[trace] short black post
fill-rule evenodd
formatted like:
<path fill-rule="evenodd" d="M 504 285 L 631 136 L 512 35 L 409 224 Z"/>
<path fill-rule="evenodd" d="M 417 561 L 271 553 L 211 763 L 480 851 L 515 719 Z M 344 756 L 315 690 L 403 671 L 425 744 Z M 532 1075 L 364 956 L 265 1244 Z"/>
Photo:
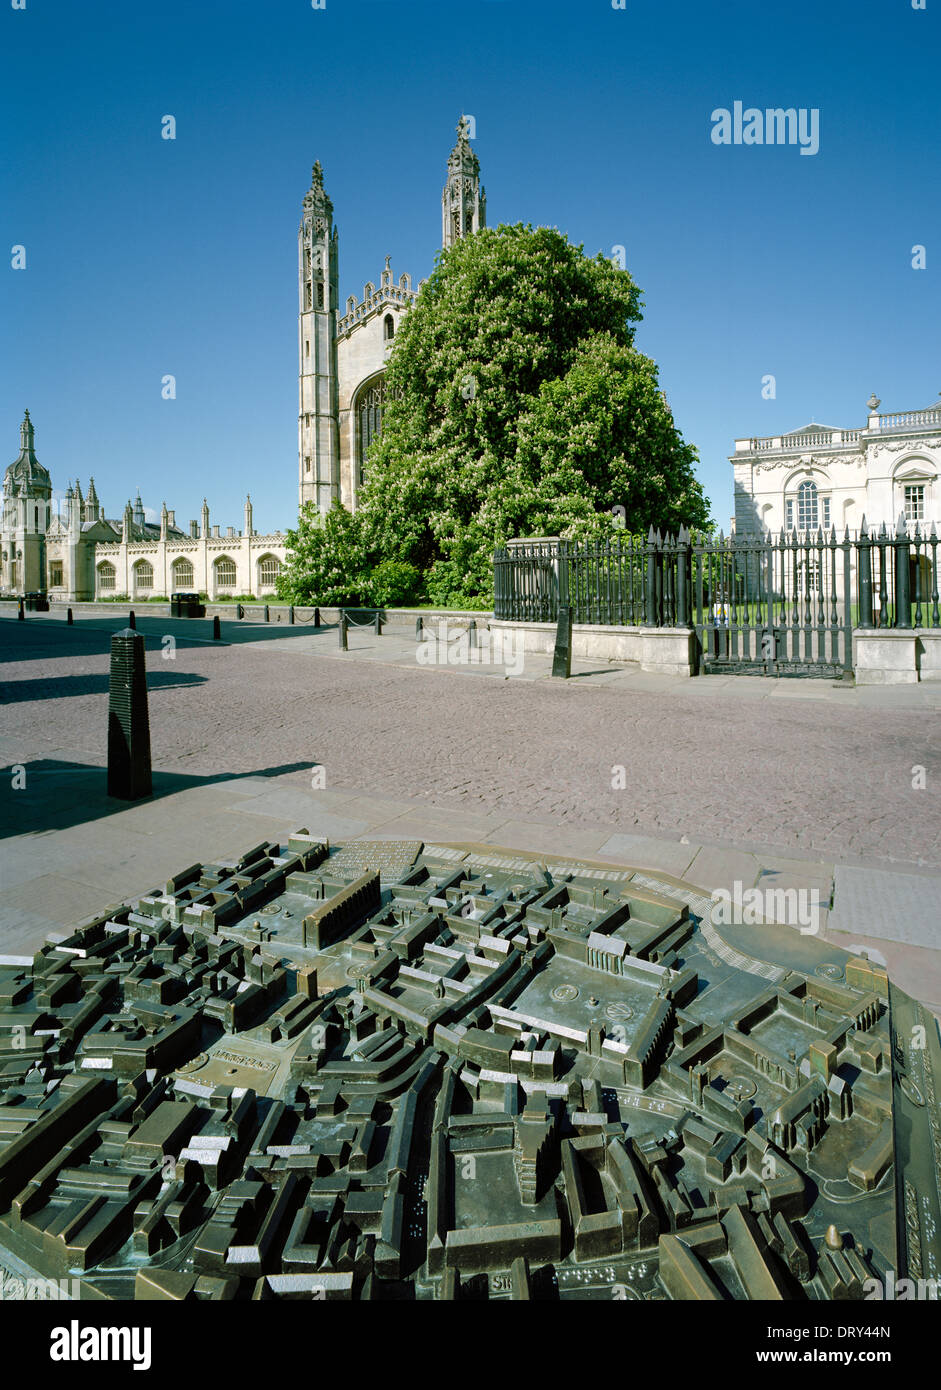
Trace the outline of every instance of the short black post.
<path fill-rule="evenodd" d="M 572 629 L 572 607 L 563 605 L 559 607 L 557 629 L 553 657 L 552 676 L 567 678 L 571 675 Z"/>
<path fill-rule="evenodd" d="M 477 628 L 475 619 L 471 619 L 468 624 L 468 641 L 469 649 L 475 649 L 477 646 Z"/>
<path fill-rule="evenodd" d="M 321 625 L 320 608 L 315 606 L 313 617 L 313 624 L 315 628 L 319 628 Z"/>
<path fill-rule="evenodd" d="M 129 618 L 128 625 L 131 630 L 136 630 L 136 619 L 135 614 L 132 609 L 129 614 Z"/>
<path fill-rule="evenodd" d="M 859 608 L 857 624 L 858 628 L 868 630 L 874 628 L 873 615 L 872 565 L 872 543 L 868 533 L 865 515 L 862 516 L 857 544 L 858 566 L 858 590 Z"/>
<path fill-rule="evenodd" d="M 18 602 L 18 611 L 17 616 L 18 620 L 22 620 L 25 621 L 25 602 L 23 598 L 20 598 Z"/>
<path fill-rule="evenodd" d="M 221 624 L 219 615 L 214 615 L 213 620 L 213 640 L 221 640 Z"/>
<path fill-rule="evenodd" d="M 269 623 L 270 619 L 269 605 L 265 603 L 264 610 L 264 619 L 265 623 Z"/>
<path fill-rule="evenodd" d="M 289 606 L 288 619 L 289 625 L 294 625 L 295 621 L 294 607 L 293 604 Z"/>
<path fill-rule="evenodd" d="M 144 638 L 133 629 L 129 628 L 112 635 L 109 690 L 107 790 L 109 796 L 125 800 L 135 800 L 152 794 L 151 762 Z"/>
<path fill-rule="evenodd" d="M 423 620 L 421 614 L 416 618 L 415 627 L 415 637 L 417 642 L 421 642 L 423 639 Z"/>
<path fill-rule="evenodd" d="M 345 610 L 341 610 L 339 626 L 339 645 L 341 650 L 348 651 L 348 619 Z"/>
<path fill-rule="evenodd" d="M 895 627 L 902 629 L 912 629 L 910 576 L 910 541 L 907 533 L 904 514 L 899 517 L 894 543 L 895 573 Z"/>
<path fill-rule="evenodd" d="M 242 603 L 237 603 L 236 610 L 237 619 L 242 620 L 244 617 L 244 609 Z"/>
<path fill-rule="evenodd" d="M 381 636 L 381 619 L 379 610 L 376 610 L 374 614 L 374 632 L 376 636 Z"/>
<path fill-rule="evenodd" d="M 67 611 L 67 625 L 73 625 L 73 611 L 70 606 Z"/>

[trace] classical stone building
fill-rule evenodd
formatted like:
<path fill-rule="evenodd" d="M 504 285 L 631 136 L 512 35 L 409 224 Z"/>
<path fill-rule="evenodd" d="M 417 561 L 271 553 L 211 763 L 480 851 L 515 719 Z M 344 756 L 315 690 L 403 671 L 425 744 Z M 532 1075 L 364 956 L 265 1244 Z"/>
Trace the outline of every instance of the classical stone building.
<path fill-rule="evenodd" d="M 735 497 L 734 530 L 739 534 L 835 528 L 842 539 L 846 527 L 855 536 L 864 516 L 868 528 L 895 527 L 901 516 L 912 533 L 917 523 L 923 534 L 934 525 L 941 530 L 941 403 L 925 409 L 900 413 L 880 413 L 881 403 L 874 395 L 868 403 L 868 416 L 864 426 L 847 428 L 811 424 L 786 435 L 736 439 L 732 461 Z"/>
<path fill-rule="evenodd" d="M 342 315 L 338 303 L 339 262 L 338 233 L 333 221 L 333 204 L 326 193 L 320 163 L 314 164 L 311 187 L 305 196 L 299 234 L 299 503 L 313 502 L 323 512 L 337 500 L 354 511 L 368 447 L 381 428 L 386 364 L 401 317 L 416 299 L 422 282 L 413 290 L 411 276 L 404 272 L 396 282 L 388 256 L 377 285 L 367 281 L 361 300 L 348 296 Z M 445 248 L 486 225 L 486 197 L 480 182 L 479 162 L 469 143 L 470 119 L 462 116 L 457 141 L 449 157 L 442 199 L 442 243 Z"/>

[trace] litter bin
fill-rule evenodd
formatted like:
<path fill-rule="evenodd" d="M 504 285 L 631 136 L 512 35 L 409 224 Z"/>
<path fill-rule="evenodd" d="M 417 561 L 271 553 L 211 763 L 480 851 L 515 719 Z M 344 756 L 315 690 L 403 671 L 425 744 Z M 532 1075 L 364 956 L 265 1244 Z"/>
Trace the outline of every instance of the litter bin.
<path fill-rule="evenodd" d="M 49 611 L 49 602 L 48 597 L 43 593 L 35 592 L 25 594 L 25 606 L 27 611 L 34 612 L 45 612 Z"/>
<path fill-rule="evenodd" d="M 199 618 L 204 616 L 205 608 L 201 603 L 198 593 L 186 593 L 180 592 L 171 594 L 171 617 L 186 618 Z"/>

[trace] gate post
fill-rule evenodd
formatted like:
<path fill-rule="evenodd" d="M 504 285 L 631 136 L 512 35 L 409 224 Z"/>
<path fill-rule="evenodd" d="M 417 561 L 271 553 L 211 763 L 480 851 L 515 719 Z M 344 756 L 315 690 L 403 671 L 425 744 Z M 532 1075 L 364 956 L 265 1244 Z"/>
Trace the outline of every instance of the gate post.
<path fill-rule="evenodd" d="M 869 538 L 865 516 L 863 516 L 857 541 L 858 571 L 858 595 L 859 609 L 857 627 L 868 630 L 874 628 L 873 615 L 872 569 L 872 542 Z M 847 595 L 847 603 L 851 596 Z"/>
<path fill-rule="evenodd" d="M 900 514 L 893 545 L 895 556 L 895 627 L 902 629 L 912 629 L 911 615 L 910 576 L 909 568 L 910 556 L 909 538 L 906 531 L 904 514 Z"/>

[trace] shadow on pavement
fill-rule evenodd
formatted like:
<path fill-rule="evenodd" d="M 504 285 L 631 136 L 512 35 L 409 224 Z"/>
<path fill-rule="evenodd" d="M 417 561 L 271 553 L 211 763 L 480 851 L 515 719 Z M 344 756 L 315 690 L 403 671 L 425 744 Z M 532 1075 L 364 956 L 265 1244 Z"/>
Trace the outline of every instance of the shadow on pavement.
<path fill-rule="evenodd" d="M 14 767 L 5 771 L 0 782 L 0 838 L 23 834 L 42 834 L 101 819 L 138 806 L 145 807 L 177 792 L 214 784 L 264 777 L 275 778 L 309 768 L 311 760 L 240 773 L 223 773 L 205 777 L 153 770 L 153 796 L 132 802 L 107 796 L 107 767 L 49 759 L 40 759 L 23 764 L 22 786 L 15 786 L 21 779 Z"/>

